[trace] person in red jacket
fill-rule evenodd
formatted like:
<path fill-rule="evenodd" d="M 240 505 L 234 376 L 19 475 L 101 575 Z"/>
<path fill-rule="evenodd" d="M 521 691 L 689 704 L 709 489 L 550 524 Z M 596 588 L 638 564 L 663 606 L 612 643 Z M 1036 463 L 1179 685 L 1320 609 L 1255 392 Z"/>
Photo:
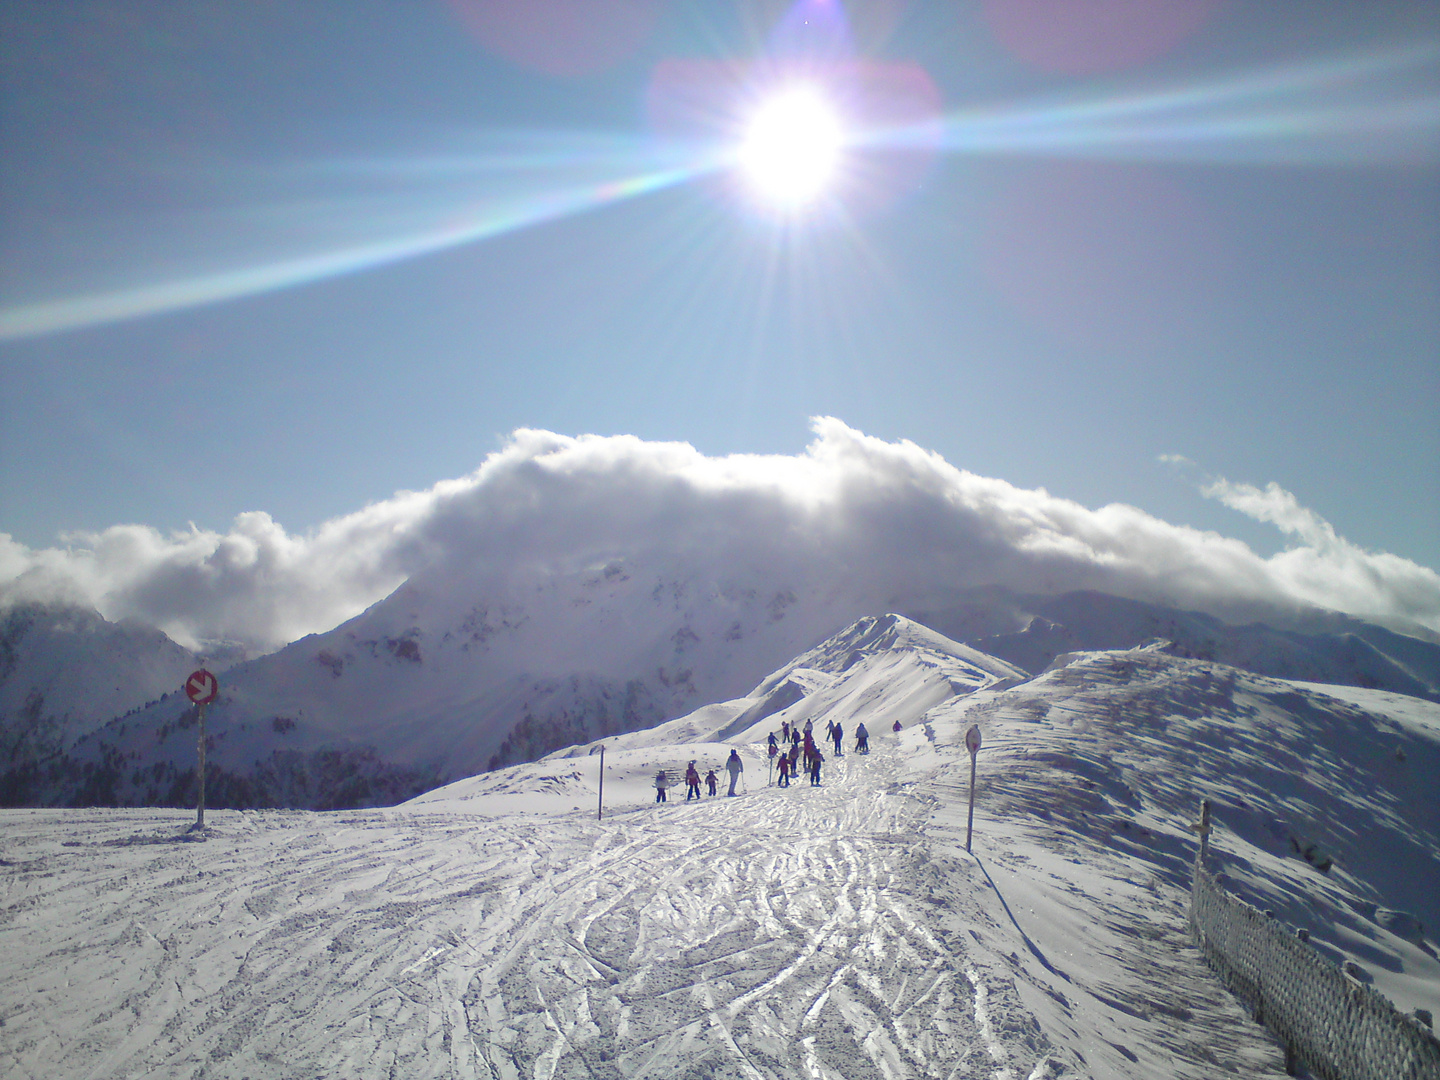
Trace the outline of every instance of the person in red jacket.
<path fill-rule="evenodd" d="M 686 801 L 696 800 L 700 799 L 700 776 L 697 770 L 695 761 L 690 761 L 685 774 L 687 789 Z"/>

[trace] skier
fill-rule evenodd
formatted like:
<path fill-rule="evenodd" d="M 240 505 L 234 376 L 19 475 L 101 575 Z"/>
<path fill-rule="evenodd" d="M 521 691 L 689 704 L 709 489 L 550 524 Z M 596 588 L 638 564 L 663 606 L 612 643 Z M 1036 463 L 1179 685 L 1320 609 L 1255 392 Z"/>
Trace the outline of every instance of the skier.
<path fill-rule="evenodd" d="M 788 754 L 780 754 L 778 760 L 778 767 L 779 771 L 777 785 L 779 787 L 790 787 L 790 760 Z"/>
<path fill-rule="evenodd" d="M 709 796 L 716 796 L 718 789 L 718 781 L 715 772 L 712 768 L 707 773 L 705 778 Z"/>
<path fill-rule="evenodd" d="M 798 769 L 797 765 L 800 749 L 798 744 L 793 744 L 788 755 L 789 768 L 789 772 L 792 779 L 798 777 Z"/>
<path fill-rule="evenodd" d="M 686 802 L 700 799 L 700 776 L 697 770 L 695 761 L 689 761 L 685 775 L 687 789 Z"/>
<path fill-rule="evenodd" d="M 892 731 L 898 733 L 902 730 L 902 726 L 901 722 L 897 719 L 893 724 Z"/>
<path fill-rule="evenodd" d="M 781 740 L 787 743 L 790 741 L 790 726 L 787 719 L 786 721 L 782 721 Z"/>
<path fill-rule="evenodd" d="M 666 790 L 669 785 L 668 777 L 663 769 L 657 772 L 655 780 L 655 785 L 657 792 L 656 803 L 667 802 Z"/>
<path fill-rule="evenodd" d="M 775 733 L 771 732 L 768 738 L 768 756 L 772 759 L 778 754 L 778 747 Z"/>
<path fill-rule="evenodd" d="M 862 754 L 868 754 L 868 732 L 864 723 L 860 722 L 857 727 L 856 732 L 856 752 Z"/>
<path fill-rule="evenodd" d="M 725 765 L 730 777 L 730 783 L 727 796 L 736 796 L 736 785 L 740 775 L 743 771 L 743 763 L 738 754 L 738 750 L 732 749 Z"/>
<path fill-rule="evenodd" d="M 809 761 L 811 782 L 811 786 L 820 786 L 821 766 L 824 759 L 822 755 L 816 747 Z"/>
<path fill-rule="evenodd" d="M 831 734 L 834 744 L 836 757 L 843 756 L 842 751 L 843 730 L 842 726 L 839 722 L 835 722 L 832 727 Z"/>

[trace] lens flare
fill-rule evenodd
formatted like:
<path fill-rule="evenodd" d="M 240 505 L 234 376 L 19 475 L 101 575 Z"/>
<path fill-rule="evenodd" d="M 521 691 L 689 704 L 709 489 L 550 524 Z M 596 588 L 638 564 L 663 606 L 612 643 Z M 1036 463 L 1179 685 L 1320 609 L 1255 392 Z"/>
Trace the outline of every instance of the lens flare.
<path fill-rule="evenodd" d="M 361 175 L 332 159 L 318 159 L 298 176 L 281 167 L 238 176 L 227 168 L 225 184 L 245 197 L 178 217 L 39 219 L 33 228 L 0 236 L 0 261 L 8 270 L 0 306 L 0 342 L 112 323 L 288 288 L 454 248 L 684 184 L 700 183 L 731 197 L 733 182 L 786 219 L 800 209 L 834 211 L 846 223 L 869 204 L 885 206 L 915 185 L 934 156 L 1247 165 L 1433 165 L 1440 157 L 1440 95 L 1435 91 L 1440 45 L 1425 43 L 1402 49 L 1297 63 L 1128 93 L 971 105 L 940 116 L 940 94 L 918 66 L 843 59 L 831 45 L 756 65 L 672 63 L 659 66 L 650 91 L 651 137 L 544 131 L 452 133 L 411 155 L 365 162 Z M 832 0 L 806 0 L 805 10 L 817 18 Z M 184 177 L 175 179 L 176 202 L 189 203 Z M 744 103 L 761 103 L 747 117 Z"/>
<path fill-rule="evenodd" d="M 812 202 L 825 191 L 837 172 L 844 140 L 843 128 L 835 110 L 818 89 L 808 84 L 787 88 L 764 102 L 752 117 L 739 151 L 739 162 L 756 192 L 764 199 L 783 207 L 798 208 Z"/>

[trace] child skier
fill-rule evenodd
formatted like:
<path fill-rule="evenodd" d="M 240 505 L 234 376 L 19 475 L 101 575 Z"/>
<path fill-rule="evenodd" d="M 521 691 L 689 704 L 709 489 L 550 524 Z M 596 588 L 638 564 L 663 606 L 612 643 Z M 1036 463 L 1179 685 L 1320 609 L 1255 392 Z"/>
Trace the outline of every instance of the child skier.
<path fill-rule="evenodd" d="M 689 761 L 685 775 L 687 789 L 686 802 L 700 798 L 700 776 L 697 770 L 695 761 Z"/>

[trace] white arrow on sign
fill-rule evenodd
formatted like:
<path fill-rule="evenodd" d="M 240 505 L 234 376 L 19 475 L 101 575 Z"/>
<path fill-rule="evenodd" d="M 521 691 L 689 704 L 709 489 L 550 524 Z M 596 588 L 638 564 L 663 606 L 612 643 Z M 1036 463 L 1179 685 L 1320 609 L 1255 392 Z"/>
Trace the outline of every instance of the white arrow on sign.
<path fill-rule="evenodd" d="M 215 699 L 218 694 L 218 681 L 215 676 L 206 670 L 200 669 L 189 676 L 185 688 L 188 697 L 196 704 L 207 704 Z"/>

